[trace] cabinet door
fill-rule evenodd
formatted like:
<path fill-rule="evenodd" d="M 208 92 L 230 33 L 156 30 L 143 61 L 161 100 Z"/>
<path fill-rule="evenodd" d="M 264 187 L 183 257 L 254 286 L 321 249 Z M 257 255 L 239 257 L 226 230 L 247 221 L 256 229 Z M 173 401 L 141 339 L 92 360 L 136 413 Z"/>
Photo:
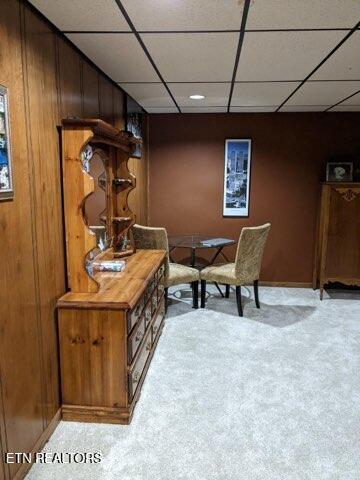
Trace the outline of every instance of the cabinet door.
<path fill-rule="evenodd" d="M 327 278 L 342 278 L 345 283 L 360 279 L 360 251 L 359 247 L 360 241 L 360 188 L 339 187 L 332 187 L 331 194 L 329 212 L 328 246 L 327 251 L 326 274 Z"/>

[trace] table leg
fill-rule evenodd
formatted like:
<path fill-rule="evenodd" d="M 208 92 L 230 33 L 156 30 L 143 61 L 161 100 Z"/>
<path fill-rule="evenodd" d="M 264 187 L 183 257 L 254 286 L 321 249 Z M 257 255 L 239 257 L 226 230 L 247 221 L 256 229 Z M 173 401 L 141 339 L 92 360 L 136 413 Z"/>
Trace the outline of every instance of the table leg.
<path fill-rule="evenodd" d="M 212 265 L 215 261 L 218 256 L 218 255 L 222 253 L 223 246 L 219 247 L 218 247 L 215 254 L 211 260 L 210 259 L 209 265 Z"/>
<path fill-rule="evenodd" d="M 196 250 L 197 249 L 193 248 L 191 250 L 191 267 L 193 267 L 194 269 L 195 265 L 195 256 Z"/>
<path fill-rule="evenodd" d="M 230 260 L 229 259 L 223 251 L 220 251 L 219 254 L 224 258 L 227 263 L 230 263 Z"/>
<path fill-rule="evenodd" d="M 223 299 L 224 297 L 224 295 L 221 290 L 217 282 L 214 282 L 214 284 L 221 295 Z"/>
<path fill-rule="evenodd" d="M 176 263 L 172 257 L 171 256 L 171 252 L 173 252 L 176 248 L 176 246 L 169 249 L 169 259 L 172 263 Z"/>

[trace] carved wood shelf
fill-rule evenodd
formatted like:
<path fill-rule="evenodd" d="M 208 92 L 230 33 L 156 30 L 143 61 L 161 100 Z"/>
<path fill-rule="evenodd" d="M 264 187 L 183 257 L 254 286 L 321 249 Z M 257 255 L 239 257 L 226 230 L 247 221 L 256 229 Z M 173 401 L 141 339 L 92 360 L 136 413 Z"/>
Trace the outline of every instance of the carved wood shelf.
<path fill-rule="evenodd" d="M 106 215 L 102 215 L 100 219 L 106 228 L 107 236 L 113 248 L 114 255 L 120 253 L 116 251 L 124 245 L 128 230 L 135 222 L 135 216 L 128 206 L 128 195 L 136 184 L 135 177 L 129 172 L 127 164 L 129 158 L 134 151 L 139 142 L 130 133 L 119 130 L 101 120 L 93 119 L 63 119 L 62 124 L 62 154 L 66 239 L 68 282 L 71 291 L 75 293 L 96 292 L 99 288 L 99 284 L 88 272 L 85 267 L 89 257 L 89 253 L 97 247 L 96 236 L 89 228 L 85 216 L 85 201 L 94 192 L 95 186 L 94 179 L 87 171 L 88 162 L 92 160 L 85 157 L 86 148 L 90 145 L 92 150 L 101 156 L 105 166 L 106 176 L 99 184 L 106 194 Z M 135 251 L 129 248 L 120 255 L 129 255 Z M 114 188 L 117 183 L 127 188 Z"/>
<path fill-rule="evenodd" d="M 132 179 L 118 178 L 114 178 L 113 180 L 113 184 L 114 188 L 119 189 L 125 190 L 126 189 L 133 186 L 133 184 Z"/>

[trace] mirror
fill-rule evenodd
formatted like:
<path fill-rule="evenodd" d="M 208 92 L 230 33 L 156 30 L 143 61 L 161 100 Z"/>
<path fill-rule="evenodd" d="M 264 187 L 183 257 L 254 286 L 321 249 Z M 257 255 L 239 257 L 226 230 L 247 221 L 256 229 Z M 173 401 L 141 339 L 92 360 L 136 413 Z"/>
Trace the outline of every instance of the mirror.
<path fill-rule="evenodd" d="M 106 229 L 107 207 L 106 188 L 107 190 L 107 174 L 105 165 L 106 157 L 103 151 L 95 149 L 94 151 L 91 145 L 87 145 L 82 154 L 82 161 L 84 170 L 94 179 L 94 191 L 86 200 L 84 206 L 84 217 L 89 228 L 96 236 L 96 241 L 98 248 L 93 252 L 93 256 L 95 256 L 107 247 L 108 241 L 108 237 Z"/>

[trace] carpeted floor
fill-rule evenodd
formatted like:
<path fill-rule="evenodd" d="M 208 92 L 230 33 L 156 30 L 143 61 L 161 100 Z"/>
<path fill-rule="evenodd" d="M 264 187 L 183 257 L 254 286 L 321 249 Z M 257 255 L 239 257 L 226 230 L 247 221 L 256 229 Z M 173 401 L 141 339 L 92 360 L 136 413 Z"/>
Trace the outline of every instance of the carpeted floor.
<path fill-rule="evenodd" d="M 44 449 L 49 452 L 102 452 L 103 459 L 100 464 L 58 465 L 35 465 L 27 478 L 39 480 L 116 480 L 360 480 L 360 293 L 332 293 L 320 303 L 317 292 L 308 289 L 260 288 L 261 310 L 256 309 L 253 302 L 245 298 L 244 318 L 237 317 L 234 291 L 229 299 L 220 299 L 219 294 L 211 294 L 206 309 L 191 310 L 188 290 L 174 289 L 164 331 L 152 363 L 131 426 L 121 426 L 62 422 Z M 251 290 L 245 289 L 243 295 L 248 298 Z"/>

